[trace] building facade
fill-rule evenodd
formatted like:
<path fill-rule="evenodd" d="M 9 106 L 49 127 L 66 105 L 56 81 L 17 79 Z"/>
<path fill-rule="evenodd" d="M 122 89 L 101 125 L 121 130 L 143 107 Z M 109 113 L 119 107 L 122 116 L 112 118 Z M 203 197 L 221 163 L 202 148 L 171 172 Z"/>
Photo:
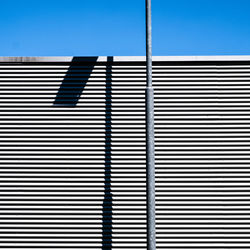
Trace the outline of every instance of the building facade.
<path fill-rule="evenodd" d="M 145 57 L 0 57 L 0 244 L 0 249 L 130 249 L 146 249 L 146 245 L 145 104 L 146 66 Z M 175 250 L 194 249 L 250 249 L 250 187 L 249 183 L 250 163 L 250 56 L 214 56 L 208 57 L 153 57 L 153 83 L 155 91 L 156 187 L 156 215 L 157 249 Z"/>

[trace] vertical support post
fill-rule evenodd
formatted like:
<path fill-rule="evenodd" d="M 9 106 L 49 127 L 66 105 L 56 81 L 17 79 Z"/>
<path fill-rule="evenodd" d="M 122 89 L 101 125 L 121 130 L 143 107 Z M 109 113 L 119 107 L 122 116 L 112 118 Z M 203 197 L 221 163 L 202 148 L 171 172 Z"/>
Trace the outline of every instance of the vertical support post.
<path fill-rule="evenodd" d="M 154 91 L 152 85 L 152 35 L 151 12 L 151 0 L 146 0 L 146 63 L 147 67 L 146 71 L 147 73 L 146 98 L 146 182 L 147 204 L 147 250 L 156 250 L 155 222 L 155 160 L 154 137 Z"/>

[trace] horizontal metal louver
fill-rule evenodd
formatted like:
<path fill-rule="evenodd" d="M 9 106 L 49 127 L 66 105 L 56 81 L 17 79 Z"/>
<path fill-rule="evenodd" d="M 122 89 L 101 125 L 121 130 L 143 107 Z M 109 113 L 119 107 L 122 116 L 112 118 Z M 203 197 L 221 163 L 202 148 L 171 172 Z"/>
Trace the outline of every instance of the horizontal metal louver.
<path fill-rule="evenodd" d="M 140 58 L 107 58 L 0 58 L 0 245 L 0 249 L 136 249 L 146 249 L 145 136 L 145 88 L 146 74 L 145 61 Z M 155 90 L 156 175 L 156 193 L 157 249 L 176 250 L 192 249 L 235 250 L 250 248 L 249 162 L 250 80 L 250 64 L 236 59 L 230 61 L 219 57 L 173 59 L 154 57 L 153 72 L 153 83 Z"/>

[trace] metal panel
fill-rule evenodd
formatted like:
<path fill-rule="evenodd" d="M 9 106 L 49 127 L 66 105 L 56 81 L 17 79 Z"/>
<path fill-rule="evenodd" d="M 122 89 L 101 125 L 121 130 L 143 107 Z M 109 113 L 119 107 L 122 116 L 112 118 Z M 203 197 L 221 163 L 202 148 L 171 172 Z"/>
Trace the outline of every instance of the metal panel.
<path fill-rule="evenodd" d="M 1 249 L 134 249 L 146 249 L 145 106 L 146 66 L 143 58 L 111 58 L 0 58 L 0 181 L 0 245 Z M 249 129 L 250 65 L 246 60 L 250 57 L 234 58 L 224 57 L 178 58 L 160 58 L 156 57 L 153 66 L 153 83 L 155 90 L 156 175 L 156 195 L 157 249 L 179 250 L 183 249 L 246 249 L 250 247 L 249 239 L 250 209 L 249 196 L 250 192 L 249 181 Z"/>

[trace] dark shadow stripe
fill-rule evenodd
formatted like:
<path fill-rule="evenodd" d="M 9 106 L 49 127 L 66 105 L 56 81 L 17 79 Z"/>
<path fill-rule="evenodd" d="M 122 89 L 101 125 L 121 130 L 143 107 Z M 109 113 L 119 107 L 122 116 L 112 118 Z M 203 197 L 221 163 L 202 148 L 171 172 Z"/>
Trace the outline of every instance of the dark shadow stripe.
<path fill-rule="evenodd" d="M 81 72 L 74 73 L 74 66 L 80 63 L 82 65 L 84 61 L 82 57 L 74 57 L 67 72 L 66 76 L 65 76 L 59 89 L 57 94 L 53 105 L 55 106 L 70 107 L 75 107 L 77 104 L 85 87 L 86 87 L 87 83 L 97 61 L 98 57 L 94 57 L 85 64 L 89 67 L 89 69 L 88 73 L 83 71 L 84 77 L 77 77 L 77 84 L 74 80 L 74 74 L 80 74 Z"/>
<path fill-rule="evenodd" d="M 111 187 L 111 174 L 112 170 L 111 166 L 112 144 L 111 146 L 112 132 L 112 69 L 113 57 L 108 57 L 107 62 L 106 77 L 105 100 L 105 174 L 104 193 L 104 197 L 102 213 L 102 249 L 108 250 L 112 250 L 112 235 L 113 213 L 113 197 Z"/>

